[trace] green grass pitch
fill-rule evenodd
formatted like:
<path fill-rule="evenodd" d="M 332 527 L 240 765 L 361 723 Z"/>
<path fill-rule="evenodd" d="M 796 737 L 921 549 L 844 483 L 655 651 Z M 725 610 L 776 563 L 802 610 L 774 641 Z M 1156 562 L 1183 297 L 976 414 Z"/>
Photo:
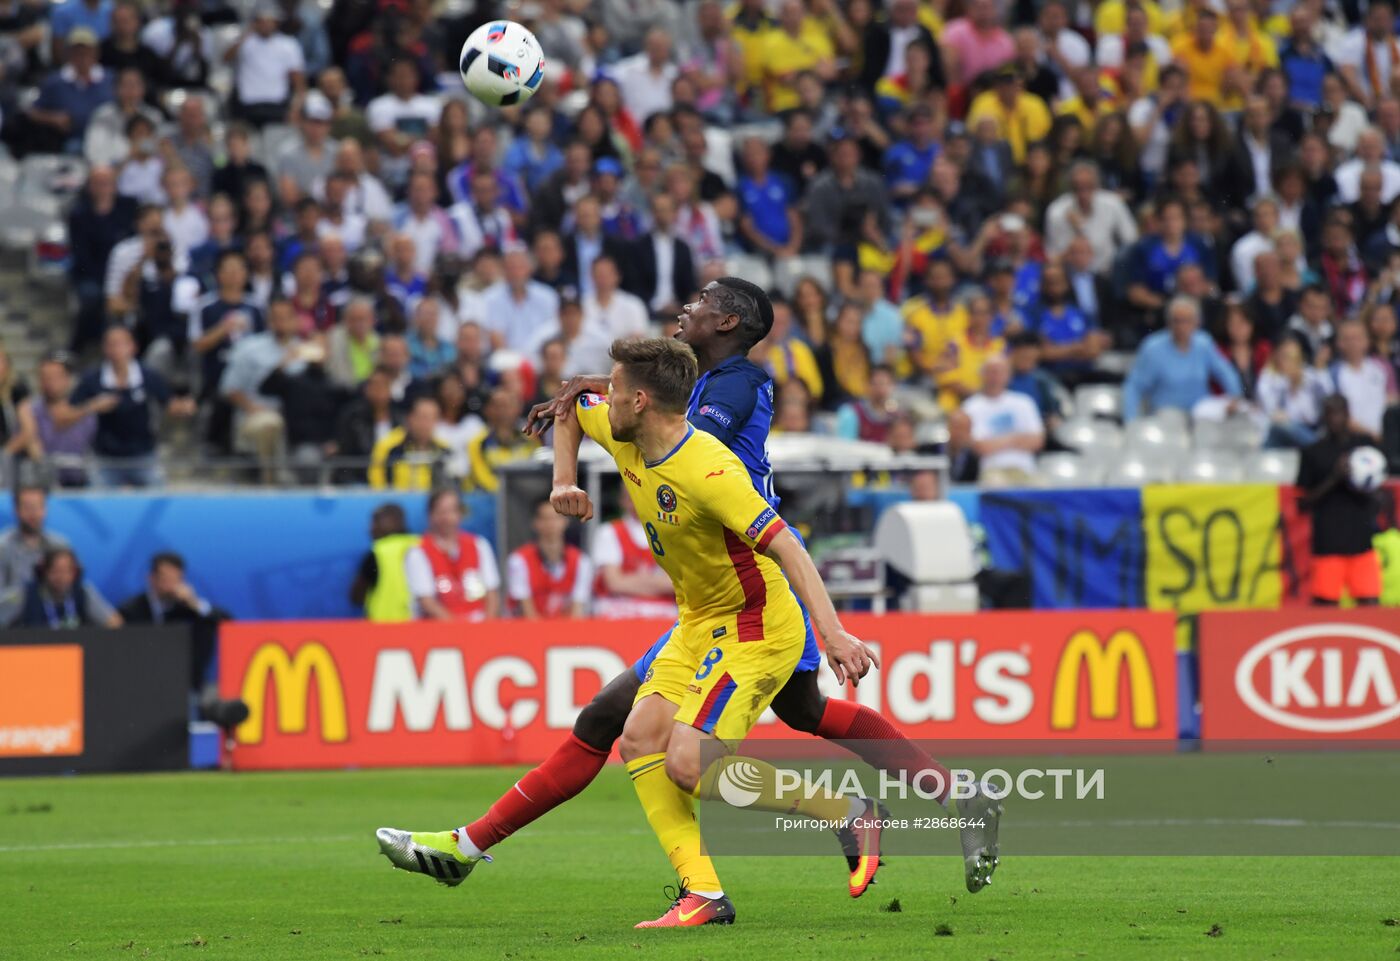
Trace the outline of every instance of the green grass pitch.
<path fill-rule="evenodd" d="M 844 863 L 837 858 L 722 858 L 718 866 L 739 913 L 735 927 L 635 932 L 631 924 L 661 914 L 669 870 L 621 769 L 613 765 L 585 794 L 496 849 L 497 859 L 455 890 L 389 868 L 372 839 L 378 825 L 439 830 L 465 821 L 512 783 L 517 771 L 500 768 L 277 774 L 196 774 L 0 780 L 0 959 L 100 958 L 413 959 L 678 959 L 722 961 L 800 958 L 900 959 L 1395 959 L 1400 954 L 1400 860 L 1388 858 L 1005 858 L 992 889 L 968 896 L 955 858 L 892 859 L 866 897 L 854 902 L 845 895 Z"/>

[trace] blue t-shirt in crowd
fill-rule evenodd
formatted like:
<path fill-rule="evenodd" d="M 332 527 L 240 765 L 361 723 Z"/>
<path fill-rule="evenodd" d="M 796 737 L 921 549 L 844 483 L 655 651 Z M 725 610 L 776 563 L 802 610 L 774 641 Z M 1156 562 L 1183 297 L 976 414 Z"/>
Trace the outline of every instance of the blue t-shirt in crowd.
<path fill-rule="evenodd" d="M 796 200 L 795 193 L 785 178 L 770 172 L 761 183 L 746 174 L 740 176 L 737 181 L 738 195 L 742 211 L 752 219 L 755 229 L 766 238 L 778 245 L 787 244 L 791 236 L 788 212 Z"/>
<path fill-rule="evenodd" d="M 1301 54 L 1290 42 L 1280 54 L 1280 65 L 1288 81 L 1290 100 L 1314 109 L 1321 105 L 1323 77 L 1335 70 L 1328 56 L 1315 46 L 1310 55 Z"/>
<path fill-rule="evenodd" d="M 406 277 L 401 277 L 391 271 L 386 271 L 385 278 L 385 288 L 387 293 L 400 303 L 407 312 L 410 308 L 411 304 L 426 294 L 427 290 L 427 278 L 421 274 L 412 274 Z"/>
<path fill-rule="evenodd" d="M 1212 382 L 1230 397 L 1241 397 L 1242 386 L 1238 373 L 1219 351 L 1211 337 L 1198 329 L 1184 351 L 1177 347 L 1169 330 L 1160 330 L 1147 337 L 1140 346 L 1137 356 L 1123 386 L 1123 415 L 1126 422 L 1140 416 L 1144 400 L 1149 414 L 1168 407 L 1190 412 L 1198 401 L 1208 396 Z"/>
<path fill-rule="evenodd" d="M 97 36 L 99 41 L 107 39 L 110 33 L 110 21 L 114 4 L 113 0 L 101 0 L 94 8 L 79 0 L 64 0 L 66 1 L 51 8 L 49 15 L 50 26 L 52 35 L 60 39 L 65 39 L 75 28 L 84 27 L 91 29 Z"/>
<path fill-rule="evenodd" d="M 1070 345 L 1083 340 L 1093 326 L 1082 311 L 1075 304 L 1060 304 L 1057 309 L 1042 305 L 1032 313 L 1032 328 L 1047 343 L 1058 346 Z M 1081 368 L 1088 366 L 1087 362 L 1079 360 L 1047 362 L 1045 366 L 1050 370 Z"/>
<path fill-rule="evenodd" d="M 923 148 L 916 147 L 911 141 L 897 141 L 886 150 L 883 160 L 884 173 L 888 185 L 893 188 L 911 184 L 917 186 L 923 185 L 927 180 L 930 169 L 939 152 L 940 148 L 937 143 L 932 143 Z"/>
<path fill-rule="evenodd" d="M 72 67 L 65 67 L 46 79 L 42 85 L 34 106 L 40 110 L 67 114 L 71 119 L 71 126 L 68 132 L 68 137 L 81 140 L 91 117 L 99 107 L 115 99 L 112 73 L 94 65 L 89 83 L 80 83 Z"/>
<path fill-rule="evenodd" d="M 1013 286 L 1012 303 L 1024 312 L 1028 310 L 1038 301 L 1039 297 L 1041 274 L 1041 264 L 1034 261 L 1028 261 L 1017 270 Z"/>
<path fill-rule="evenodd" d="M 1047 342 L 1057 345 L 1073 344 L 1083 339 L 1092 327 L 1079 307 L 1072 304 L 1061 304 L 1057 309 L 1042 305 L 1034 314 L 1034 330 Z"/>
<path fill-rule="evenodd" d="M 1173 254 L 1159 237 L 1147 241 L 1140 250 L 1139 259 L 1134 267 L 1131 279 L 1133 283 L 1141 283 L 1158 295 L 1169 294 L 1175 290 L 1176 275 L 1180 268 L 1187 265 L 1205 266 L 1201 253 L 1189 238 L 1184 239 L 1178 251 Z"/>

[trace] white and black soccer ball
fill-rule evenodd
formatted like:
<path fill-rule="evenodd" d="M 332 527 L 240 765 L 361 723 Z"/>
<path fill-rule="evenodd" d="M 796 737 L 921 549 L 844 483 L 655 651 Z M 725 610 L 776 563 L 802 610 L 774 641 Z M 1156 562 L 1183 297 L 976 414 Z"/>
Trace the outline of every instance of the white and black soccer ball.
<path fill-rule="evenodd" d="M 511 106 L 528 100 L 538 89 L 544 74 L 544 58 L 539 42 L 530 30 L 513 21 L 493 21 L 478 28 L 469 36 L 462 48 L 459 61 L 460 74 L 467 90 L 484 103 L 493 106 Z"/>
<path fill-rule="evenodd" d="M 1387 463 L 1384 454 L 1373 446 L 1361 446 L 1352 450 L 1348 457 L 1348 480 L 1354 489 L 1365 492 L 1371 492 L 1377 490 L 1385 480 L 1387 475 Z"/>

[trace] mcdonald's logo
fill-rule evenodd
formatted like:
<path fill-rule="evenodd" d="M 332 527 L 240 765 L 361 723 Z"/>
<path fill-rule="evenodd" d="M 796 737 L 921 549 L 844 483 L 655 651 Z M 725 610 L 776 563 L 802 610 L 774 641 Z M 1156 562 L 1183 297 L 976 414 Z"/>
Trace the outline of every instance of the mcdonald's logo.
<path fill-rule="evenodd" d="M 1141 639 L 1129 630 L 1114 631 L 1105 644 L 1091 630 L 1079 630 L 1072 635 L 1062 651 L 1056 671 L 1052 693 L 1051 728 L 1055 730 L 1070 730 L 1076 727 L 1079 714 L 1081 674 L 1087 673 L 1089 692 L 1089 716 L 1096 720 L 1112 720 L 1121 716 L 1120 694 L 1122 674 L 1127 671 L 1132 725 L 1138 729 L 1154 729 L 1160 721 L 1153 672 Z"/>
<path fill-rule="evenodd" d="M 334 660 L 327 648 L 317 641 L 301 645 L 292 656 L 280 644 L 269 642 L 256 649 L 248 663 L 240 694 L 249 709 L 249 717 L 236 731 L 237 743 L 250 745 L 262 743 L 266 732 L 268 685 L 270 679 L 276 700 L 278 733 L 299 734 L 307 731 L 311 682 L 315 678 L 319 705 L 321 738 L 323 742 L 335 743 L 347 741 L 347 715 L 342 681 Z"/>

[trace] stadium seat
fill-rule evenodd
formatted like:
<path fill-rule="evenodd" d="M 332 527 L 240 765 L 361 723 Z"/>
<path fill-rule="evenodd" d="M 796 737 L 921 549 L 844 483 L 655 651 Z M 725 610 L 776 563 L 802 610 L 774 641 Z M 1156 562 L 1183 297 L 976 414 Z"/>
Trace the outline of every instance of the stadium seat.
<path fill-rule="evenodd" d="M 774 270 L 774 281 L 779 290 L 787 297 L 792 297 L 797 283 L 803 276 L 810 276 L 824 289 L 829 291 L 832 287 L 832 271 L 830 259 L 819 253 L 777 260 Z"/>
<path fill-rule="evenodd" d="M 969 527 L 961 509 L 949 502 L 906 502 L 889 508 L 881 516 L 875 530 L 874 545 L 885 562 L 912 582 L 905 605 L 915 610 L 969 611 L 977 609 L 977 590 L 974 581 L 978 568 Z"/>
<path fill-rule="evenodd" d="M 1163 413 L 1132 421 L 1125 429 L 1125 445 L 1128 450 L 1138 452 L 1154 450 L 1177 451 L 1187 451 L 1191 445 L 1191 440 L 1184 416 L 1179 420 L 1170 416 L 1163 417 Z"/>
<path fill-rule="evenodd" d="M 1122 411 L 1122 388 L 1116 385 L 1100 384 L 1087 384 L 1077 387 L 1074 396 L 1074 403 L 1079 416 L 1085 418 L 1105 418 L 1115 420 L 1121 419 Z"/>
<path fill-rule="evenodd" d="M 1168 460 L 1142 456 L 1138 454 L 1128 454 L 1110 466 L 1105 477 L 1105 483 L 1109 486 L 1133 487 L 1159 483 L 1170 483 L 1174 478 L 1174 472 Z"/>
<path fill-rule="evenodd" d="M 1045 486 L 1067 488 L 1097 486 L 1101 483 L 1104 472 L 1102 464 L 1098 460 L 1067 452 L 1051 452 L 1040 456 L 1038 460 L 1038 473 Z"/>
<path fill-rule="evenodd" d="M 729 275 L 746 278 L 756 285 L 766 290 L 772 289 L 774 282 L 774 274 L 765 258 L 749 254 L 737 254 L 725 258 L 725 269 Z"/>
<path fill-rule="evenodd" d="M 1285 484 L 1291 484 L 1296 481 L 1300 457 L 1299 451 L 1291 449 L 1280 449 L 1276 450 L 1265 450 L 1254 452 L 1245 462 L 1245 478 L 1251 482 Z"/>
<path fill-rule="evenodd" d="M 1061 444 L 1087 456 L 1101 459 L 1105 456 L 1116 454 L 1123 446 L 1123 431 L 1116 425 L 1108 422 L 1085 419 L 1072 419 L 1061 424 L 1054 430 L 1054 436 Z"/>
<path fill-rule="evenodd" d="M 1220 450 L 1198 450 L 1192 452 L 1185 460 L 1177 473 L 1179 481 L 1190 483 L 1235 483 L 1245 480 L 1245 468 L 1238 456 L 1228 451 Z"/>
<path fill-rule="evenodd" d="M 1167 407 L 1154 412 L 1148 418 L 1166 427 L 1175 430 L 1188 431 L 1190 422 L 1187 412 L 1181 409 Z"/>
<path fill-rule="evenodd" d="M 1248 415 L 1236 415 L 1222 419 L 1196 418 L 1193 428 L 1193 447 L 1203 450 L 1225 450 L 1240 453 L 1255 451 L 1261 446 L 1265 430 L 1256 418 Z"/>

